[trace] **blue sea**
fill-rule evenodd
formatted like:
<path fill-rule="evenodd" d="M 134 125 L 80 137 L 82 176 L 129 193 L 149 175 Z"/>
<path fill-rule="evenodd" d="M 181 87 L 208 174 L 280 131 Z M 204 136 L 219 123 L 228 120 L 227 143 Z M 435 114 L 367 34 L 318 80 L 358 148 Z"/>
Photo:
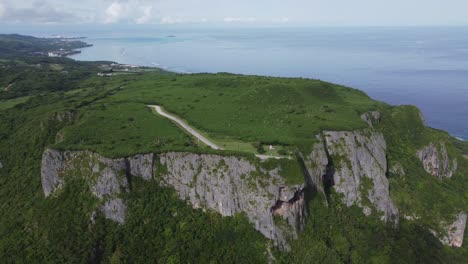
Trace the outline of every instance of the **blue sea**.
<path fill-rule="evenodd" d="M 78 60 L 108 60 L 129 64 L 161 67 L 169 70 L 187 73 L 206 72 L 226 72 L 261 75 L 311 78 L 324 80 L 364 90 L 373 98 L 395 105 L 410 104 L 418 106 L 422 111 L 429 126 L 449 131 L 454 136 L 468 140 L 468 27 L 355 28 L 265 27 L 261 28 L 235 27 L 211 27 L 154 26 L 150 27 L 130 27 L 122 28 L 62 30 L 42 28 L 29 33 L 36 35 L 59 34 L 87 37 L 86 41 L 95 46 L 83 49 L 82 53 L 73 57 Z"/>

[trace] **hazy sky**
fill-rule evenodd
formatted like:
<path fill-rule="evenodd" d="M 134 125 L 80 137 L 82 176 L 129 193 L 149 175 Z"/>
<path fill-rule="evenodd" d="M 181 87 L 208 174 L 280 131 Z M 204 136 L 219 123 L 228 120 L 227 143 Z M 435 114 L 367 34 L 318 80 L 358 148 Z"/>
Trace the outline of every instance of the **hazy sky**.
<path fill-rule="evenodd" d="M 12 23 L 19 24 L 42 23 L 65 24 L 109 24 L 113 23 L 138 24 L 214 23 L 218 24 L 227 23 L 234 24 L 238 23 L 247 24 L 295 24 L 323 26 L 344 26 L 348 25 L 383 26 L 428 25 L 468 25 L 468 0 L 462 0 L 75 0 L 71 1 L 63 0 L 0 0 L 0 24 L 7 24 Z"/>

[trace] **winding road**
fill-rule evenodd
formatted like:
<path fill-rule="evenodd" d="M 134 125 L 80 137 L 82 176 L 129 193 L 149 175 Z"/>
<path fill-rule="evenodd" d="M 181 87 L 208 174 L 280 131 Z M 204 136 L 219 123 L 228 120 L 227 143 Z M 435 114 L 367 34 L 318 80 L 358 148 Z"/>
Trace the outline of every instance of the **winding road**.
<path fill-rule="evenodd" d="M 222 150 L 222 148 L 218 146 L 193 129 L 186 123 L 182 120 L 174 116 L 163 111 L 161 107 L 157 105 L 147 105 L 151 108 L 155 109 L 158 114 L 174 121 L 188 132 L 207 145 L 212 148 L 216 150 Z"/>
<path fill-rule="evenodd" d="M 224 149 L 220 147 L 208 139 L 192 128 L 185 122 L 179 118 L 168 113 L 163 110 L 160 106 L 156 105 L 149 105 L 147 106 L 153 109 L 159 114 L 175 122 L 192 135 L 210 147 L 216 150 L 222 150 Z M 257 154 L 255 156 L 262 160 L 271 159 L 271 158 L 276 159 L 282 159 L 283 157 L 265 155 Z"/>

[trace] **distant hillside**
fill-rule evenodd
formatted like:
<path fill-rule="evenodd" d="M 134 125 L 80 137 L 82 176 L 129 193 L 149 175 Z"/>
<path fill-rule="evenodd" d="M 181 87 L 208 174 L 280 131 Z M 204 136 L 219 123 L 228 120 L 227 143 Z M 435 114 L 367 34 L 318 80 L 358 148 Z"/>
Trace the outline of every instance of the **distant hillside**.
<path fill-rule="evenodd" d="M 84 42 L 72 39 L 52 38 L 38 38 L 30 36 L 26 36 L 15 34 L 0 34 L 0 57 L 8 57 L 20 55 L 50 55 L 59 57 L 63 56 L 67 56 L 72 54 L 79 53 L 76 49 L 92 46 Z"/>

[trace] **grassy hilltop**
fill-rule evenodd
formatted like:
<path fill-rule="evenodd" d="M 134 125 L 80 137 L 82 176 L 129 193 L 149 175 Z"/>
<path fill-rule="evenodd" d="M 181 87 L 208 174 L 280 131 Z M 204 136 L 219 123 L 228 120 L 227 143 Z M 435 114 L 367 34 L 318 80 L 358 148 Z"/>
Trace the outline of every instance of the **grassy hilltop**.
<path fill-rule="evenodd" d="M 462 155 L 468 155 L 468 145 L 453 138 L 445 132 L 426 127 L 420 117 L 419 110 L 412 106 L 392 106 L 373 100 L 361 91 L 317 80 L 234 75 L 225 73 L 215 74 L 177 74 L 151 68 L 142 68 L 126 71 L 123 65 L 110 66 L 112 62 L 78 62 L 65 58 L 52 58 L 35 55 L 20 45 L 13 45 L 10 36 L 0 36 L 0 54 L 0 200 L 0 259 L 21 262 L 75 262 L 134 263 L 156 259 L 163 263 L 177 263 L 191 261 L 195 263 L 266 263 L 266 239 L 254 230 L 243 215 L 223 218 L 216 213 L 193 209 L 178 199 L 173 190 L 139 180 L 132 182 L 132 192 L 126 195 L 129 202 L 129 219 L 124 226 L 100 218 L 91 228 L 84 213 L 95 203 L 79 179 L 73 179 L 60 196 L 44 199 L 40 181 L 41 156 L 45 147 L 76 150 L 91 150 L 108 157 L 123 157 L 141 153 L 175 151 L 184 151 L 225 155 L 243 155 L 250 158 L 270 144 L 287 153 L 297 149 L 307 156 L 317 134 L 324 130 L 356 130 L 369 128 L 360 116 L 367 111 L 381 111 L 382 121 L 373 128 L 383 133 L 388 145 L 387 158 L 390 166 L 397 162 L 408 168 L 404 177 L 388 173 L 392 198 L 402 214 L 414 213 L 422 217 L 417 222 L 402 220 L 397 228 L 385 225 L 377 218 L 365 217 L 360 208 L 343 206 L 338 197 L 332 197 L 326 206 L 323 197 L 307 194 L 309 213 L 306 229 L 292 245 L 292 251 L 288 253 L 272 251 L 279 263 L 464 263 L 468 257 L 467 233 L 463 247 L 458 249 L 445 247 L 428 231 L 428 227 L 444 220 L 449 221 L 455 212 L 468 209 L 468 161 Z M 458 172 L 450 179 L 438 180 L 425 172 L 415 154 L 417 150 L 431 142 L 444 142 L 450 155 L 459 159 Z M 228 150 L 214 151 L 201 144 L 169 120 L 154 113 L 148 108 L 147 104 L 159 104 Z M 57 48 L 43 45 L 42 40 L 28 38 L 29 42 L 45 51 Z M 97 73 L 109 73 L 113 76 L 99 77 Z M 298 168 L 294 158 L 288 166 Z"/>

